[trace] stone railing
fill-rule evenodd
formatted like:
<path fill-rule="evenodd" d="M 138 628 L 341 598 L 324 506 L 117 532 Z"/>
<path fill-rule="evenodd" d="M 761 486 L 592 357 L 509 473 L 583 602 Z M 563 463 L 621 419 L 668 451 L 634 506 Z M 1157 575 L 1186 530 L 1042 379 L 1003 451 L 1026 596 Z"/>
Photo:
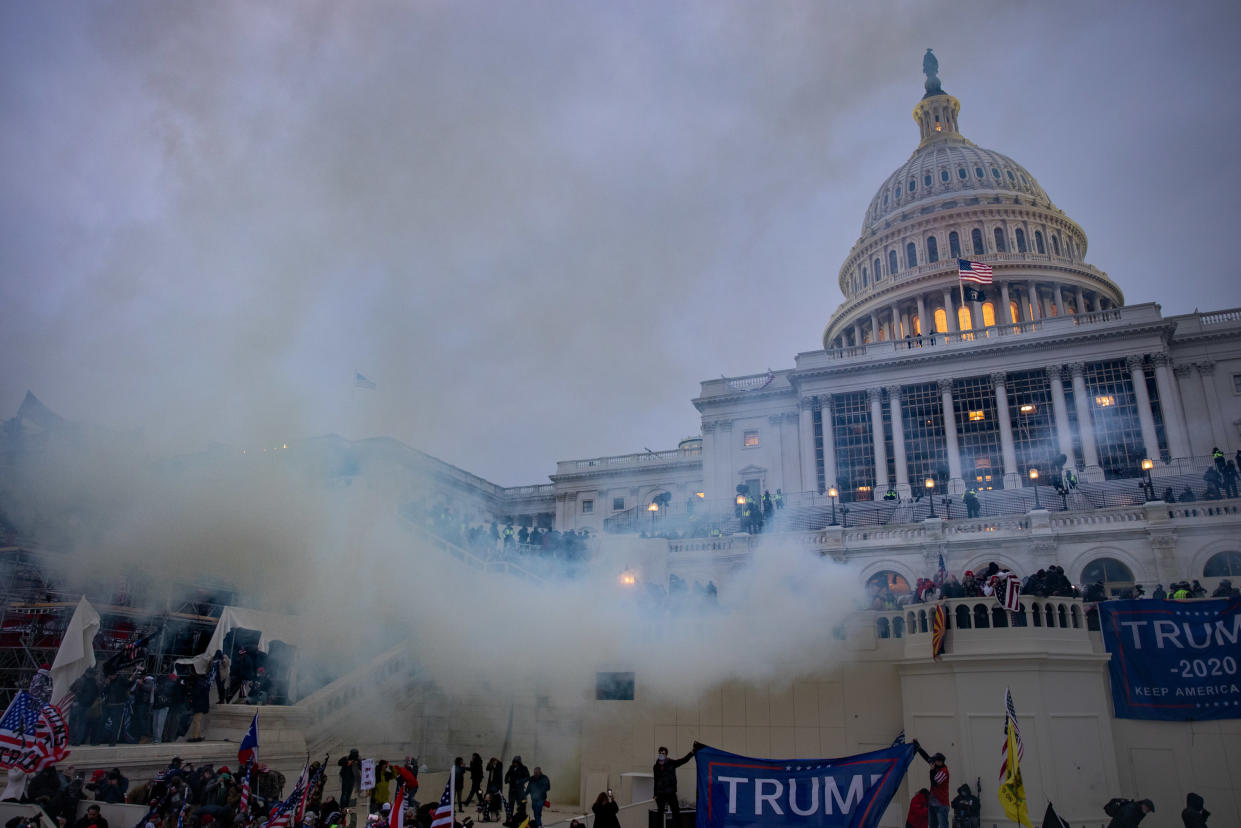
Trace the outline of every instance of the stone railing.
<path fill-rule="evenodd" d="M 601 468 L 613 468 L 619 466 L 635 466 L 647 464 L 656 464 L 688 460 L 700 461 L 702 452 L 701 446 L 694 447 L 583 459 L 572 461 L 562 461 L 557 463 L 557 474 L 567 474 Z"/>
<path fill-rule="evenodd" d="M 992 597 L 943 600 L 946 612 L 946 630 L 973 631 L 1021 628 L 1073 631 L 1085 638 L 1087 634 L 1086 608 L 1080 598 L 1045 598 L 1022 596 L 1021 609 L 1015 612 L 1005 609 Z M 934 620 L 934 604 L 918 604 L 891 611 L 873 611 L 873 623 L 876 636 L 880 639 L 897 639 L 924 636 L 930 638 Z"/>

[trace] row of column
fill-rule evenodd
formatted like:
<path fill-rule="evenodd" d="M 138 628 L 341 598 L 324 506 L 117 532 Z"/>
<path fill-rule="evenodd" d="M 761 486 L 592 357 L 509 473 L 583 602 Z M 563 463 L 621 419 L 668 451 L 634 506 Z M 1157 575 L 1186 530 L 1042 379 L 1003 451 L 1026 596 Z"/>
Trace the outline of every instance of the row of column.
<path fill-rule="evenodd" d="M 903 428 L 902 386 L 869 389 L 876 497 L 880 497 L 894 483 L 889 478 L 882 409 L 885 389 L 892 427 L 896 490 L 903 496 L 911 495 Z M 821 410 L 825 485 L 834 486 L 837 474 L 833 426 L 833 395 L 802 398 L 800 418 L 804 491 L 815 491 L 818 487 L 813 421 L 815 403 Z M 1170 454 L 1174 457 L 1190 457 L 1190 444 L 1177 384 L 1170 371 L 1170 362 L 1166 354 L 1156 354 L 1153 361 Z M 1103 479 L 1093 425 L 1090 402 L 1084 378 L 1085 364 L 1078 362 L 1068 366 L 1079 433 L 1084 475 L 1087 480 Z M 1021 486 L 1004 371 L 990 374 L 999 425 L 1005 489 Z M 1146 456 L 1153 459 L 1162 456 L 1147 386 L 1143 357 L 1127 357 Z M 952 378 L 939 381 L 950 480 L 949 491 L 955 493 L 965 490 L 955 416 Z M 1076 462 L 1064 385 L 1064 371 L 1059 365 L 1046 368 L 1051 393 L 1054 424 L 1059 452 Z"/>
<path fill-rule="evenodd" d="M 929 334 L 934 327 L 933 313 L 941 309 L 945 311 L 948 332 L 953 333 L 960 331 L 958 287 L 943 288 L 940 304 L 930 304 L 932 317 L 927 317 L 928 299 L 922 294 L 911 300 L 907 298 L 871 311 L 868 317 L 856 320 L 848 331 L 842 332 L 833 343 L 836 348 L 868 342 L 878 342 L 880 333 L 889 341 L 913 334 L 915 313 L 924 334 Z M 1053 283 L 1048 294 L 1043 297 L 1042 286 L 1033 281 L 1023 282 L 1004 281 L 996 283 L 1000 292 L 999 301 L 995 303 L 997 324 L 1034 321 L 1051 316 L 1054 307 L 1056 316 L 1067 315 L 1066 290 L 1058 283 Z M 1111 306 L 1111 301 L 1098 292 L 1086 293 L 1079 287 L 1072 287 L 1071 292 L 1073 300 L 1073 313 L 1094 312 Z M 971 302 L 970 306 L 971 322 L 974 329 L 983 328 L 982 302 Z M 1018 306 L 1018 319 L 1010 320 L 1010 305 L 1016 299 Z M 847 341 L 851 332 L 852 341 Z"/>

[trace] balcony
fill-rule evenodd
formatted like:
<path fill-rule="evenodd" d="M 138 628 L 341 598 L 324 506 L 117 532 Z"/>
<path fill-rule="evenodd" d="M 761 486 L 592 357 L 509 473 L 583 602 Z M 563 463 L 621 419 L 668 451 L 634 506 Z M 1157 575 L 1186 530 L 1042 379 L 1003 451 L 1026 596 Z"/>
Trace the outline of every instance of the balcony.
<path fill-rule="evenodd" d="M 614 470 L 620 468 L 631 468 L 690 462 L 701 463 L 702 448 L 698 446 L 666 450 L 565 461 L 557 462 L 557 476 L 587 473 L 597 470 Z"/>

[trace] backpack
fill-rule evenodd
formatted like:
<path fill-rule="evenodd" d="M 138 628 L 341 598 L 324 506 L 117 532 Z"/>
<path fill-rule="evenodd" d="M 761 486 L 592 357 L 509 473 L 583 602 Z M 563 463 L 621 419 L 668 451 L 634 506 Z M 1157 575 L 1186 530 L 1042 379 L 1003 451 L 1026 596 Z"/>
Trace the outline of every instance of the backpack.
<path fill-rule="evenodd" d="M 1132 800 L 1121 798 L 1113 798 L 1106 803 L 1103 807 L 1105 814 L 1110 817 L 1116 817 L 1124 806 Z"/>

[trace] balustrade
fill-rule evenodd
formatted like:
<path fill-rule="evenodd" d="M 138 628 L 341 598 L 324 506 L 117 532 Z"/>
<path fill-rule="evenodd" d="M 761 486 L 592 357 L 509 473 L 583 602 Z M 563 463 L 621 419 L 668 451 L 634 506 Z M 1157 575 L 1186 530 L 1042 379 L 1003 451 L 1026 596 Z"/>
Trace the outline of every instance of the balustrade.
<path fill-rule="evenodd" d="M 946 630 L 989 630 L 1032 627 L 1047 630 L 1086 630 L 1086 614 L 1081 598 L 1040 597 L 1022 596 L 1021 608 L 1015 612 L 1004 609 L 991 597 L 978 598 L 950 599 L 943 601 L 946 611 Z M 895 610 L 873 611 L 876 635 L 881 639 L 928 636 L 932 633 L 934 604 L 922 604 Z"/>

